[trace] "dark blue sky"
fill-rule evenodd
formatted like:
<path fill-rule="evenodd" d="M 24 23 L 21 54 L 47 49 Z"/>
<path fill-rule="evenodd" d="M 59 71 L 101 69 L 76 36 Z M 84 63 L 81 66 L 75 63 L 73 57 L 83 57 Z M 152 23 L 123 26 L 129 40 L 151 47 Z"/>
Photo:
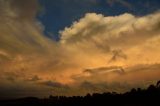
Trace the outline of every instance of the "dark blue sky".
<path fill-rule="evenodd" d="M 66 26 L 70 26 L 73 22 L 79 19 L 85 15 L 85 13 L 91 12 L 100 13 L 107 16 L 108 15 L 118 15 L 126 12 L 131 13 L 135 15 L 143 15 L 151 13 L 160 9 L 160 0 L 39 0 L 40 3 L 43 8 L 43 12 L 38 15 L 38 18 L 42 23 L 45 27 L 45 35 L 56 40 L 58 40 L 58 33 L 61 29 L 62 31 Z"/>

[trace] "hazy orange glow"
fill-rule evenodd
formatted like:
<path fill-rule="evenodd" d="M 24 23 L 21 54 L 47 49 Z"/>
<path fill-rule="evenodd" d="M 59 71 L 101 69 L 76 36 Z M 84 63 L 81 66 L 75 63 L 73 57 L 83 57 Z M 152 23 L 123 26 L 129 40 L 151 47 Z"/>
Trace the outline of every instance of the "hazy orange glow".
<path fill-rule="evenodd" d="M 59 32 L 60 34 L 60 41 L 54 41 L 43 35 L 44 26 L 39 21 L 35 19 L 37 9 L 35 0 L 31 1 L 36 5 L 29 9 L 21 6 L 13 7 L 8 6 L 9 1 L 4 2 L 4 8 L 0 7 L 1 16 L 0 17 L 0 73 L 0 85 L 3 89 L 10 88 L 23 90 L 32 95 L 44 96 L 52 93 L 56 95 L 82 95 L 88 92 L 95 92 L 91 87 L 96 86 L 99 92 L 103 92 L 113 90 L 120 92 L 125 91 L 133 87 L 144 87 L 158 80 L 160 76 L 160 24 L 160 12 L 153 13 L 142 17 L 138 17 L 128 13 L 125 13 L 118 16 L 103 16 L 102 14 L 90 13 L 86 13 L 86 15 L 79 20 L 75 22 L 70 26 Z M 88 91 L 84 86 L 85 81 L 92 85 Z M 34 9 L 33 13 L 29 12 Z M 122 86 L 125 88 L 120 88 Z M 33 90 L 34 92 L 29 92 Z"/>

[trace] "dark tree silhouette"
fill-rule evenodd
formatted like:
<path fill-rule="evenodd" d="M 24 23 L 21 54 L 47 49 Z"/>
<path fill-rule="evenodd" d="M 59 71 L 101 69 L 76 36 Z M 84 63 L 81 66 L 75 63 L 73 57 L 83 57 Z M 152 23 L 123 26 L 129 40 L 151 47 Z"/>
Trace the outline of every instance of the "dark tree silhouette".
<path fill-rule="evenodd" d="M 50 95 L 48 99 L 39 99 L 34 97 L 30 97 L 13 100 L 1 100 L 0 102 L 0 106 L 160 106 L 159 97 L 160 99 L 160 81 L 158 81 L 156 86 L 152 85 L 151 85 L 146 89 L 136 88 L 138 89 L 133 88 L 130 92 L 122 93 L 124 94 L 119 94 L 115 92 L 110 93 L 110 92 L 105 93 L 101 94 L 95 93 L 91 95 L 92 94 L 88 94 L 85 96 L 84 97 L 80 96 L 67 97 L 63 96 L 54 96 Z"/>
<path fill-rule="evenodd" d="M 160 81 L 158 81 L 156 86 L 159 88 L 160 88 Z"/>

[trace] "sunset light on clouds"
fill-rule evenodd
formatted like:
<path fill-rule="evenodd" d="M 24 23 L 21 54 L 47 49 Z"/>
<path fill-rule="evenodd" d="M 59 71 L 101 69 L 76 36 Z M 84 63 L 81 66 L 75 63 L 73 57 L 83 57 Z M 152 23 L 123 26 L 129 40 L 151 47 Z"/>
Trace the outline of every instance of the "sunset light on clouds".
<path fill-rule="evenodd" d="M 155 0 L 152 1 L 157 3 L 157 7 L 151 11 L 143 13 L 144 14 L 129 12 L 133 10 L 136 11 L 134 5 L 126 0 L 106 0 L 106 8 L 114 8 L 114 5 L 120 5 L 120 7 L 128 8 L 128 11 L 124 11 L 114 15 L 108 15 L 101 13 L 91 9 L 90 11 L 85 10 L 84 14 L 79 15 L 71 22 L 62 28 L 58 29 L 57 34 L 52 33 L 54 37 L 50 37 L 45 33 L 51 29 L 48 24 L 41 17 L 49 11 L 47 7 L 45 7 L 47 3 L 40 3 L 44 0 L 0 0 L 0 76 L 0 98 L 12 98 L 17 94 L 17 97 L 34 96 L 43 97 L 50 95 L 64 95 L 68 96 L 75 95 L 84 95 L 88 93 L 112 91 L 121 92 L 127 91 L 133 87 L 140 87 L 144 88 L 150 84 L 155 83 L 160 77 L 160 12 L 159 10 L 160 2 Z M 100 5 L 100 1 L 96 0 L 81 0 L 90 6 Z M 53 26 L 58 27 L 57 21 L 53 18 L 52 20 L 48 19 L 49 21 L 53 22 Z M 65 23 L 67 19 L 59 20 L 59 24 Z M 70 2 L 76 3 L 81 1 L 73 0 L 68 0 Z M 57 0 L 53 0 L 53 6 L 56 1 L 58 6 L 60 4 Z M 63 6 L 67 0 L 60 0 Z M 58 15 L 59 13 L 53 12 L 53 15 Z M 42 16 L 38 18 L 38 13 Z M 71 14 L 66 13 L 66 16 Z M 47 1 L 52 1 L 52 0 L 45 0 Z M 83 5 L 80 2 L 79 5 Z M 61 10 L 60 12 L 66 12 Z M 78 13 L 75 14 L 73 10 L 73 15 Z"/>

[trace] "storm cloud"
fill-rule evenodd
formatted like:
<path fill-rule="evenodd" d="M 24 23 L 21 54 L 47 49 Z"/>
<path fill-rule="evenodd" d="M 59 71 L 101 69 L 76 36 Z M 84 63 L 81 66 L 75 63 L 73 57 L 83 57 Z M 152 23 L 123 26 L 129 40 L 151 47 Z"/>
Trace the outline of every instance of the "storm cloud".
<path fill-rule="evenodd" d="M 41 96 L 50 94 L 59 95 L 74 95 L 82 93 L 83 94 L 89 91 L 97 91 L 99 92 L 108 91 L 124 84 L 124 89 L 127 90 L 126 83 L 130 85 L 128 88 L 141 85 L 158 80 L 160 74 L 159 70 L 160 56 L 160 11 L 144 16 L 136 16 L 130 13 L 126 13 L 116 16 L 104 16 L 103 14 L 91 13 L 86 13 L 82 18 L 75 22 L 69 27 L 67 27 L 63 30 L 59 31 L 60 40 L 56 41 L 48 38 L 44 35 L 45 26 L 40 21 L 35 18 L 39 8 L 39 4 L 37 0 L 1 0 L 0 3 L 0 61 L 0 85 L 3 89 L 0 90 L 0 92 L 11 91 L 6 94 L 1 95 L 6 97 L 13 93 L 13 95 L 25 96 L 32 95 Z M 79 88 L 83 88 L 83 90 L 79 92 Z M 118 91 L 124 91 L 123 89 Z"/>

